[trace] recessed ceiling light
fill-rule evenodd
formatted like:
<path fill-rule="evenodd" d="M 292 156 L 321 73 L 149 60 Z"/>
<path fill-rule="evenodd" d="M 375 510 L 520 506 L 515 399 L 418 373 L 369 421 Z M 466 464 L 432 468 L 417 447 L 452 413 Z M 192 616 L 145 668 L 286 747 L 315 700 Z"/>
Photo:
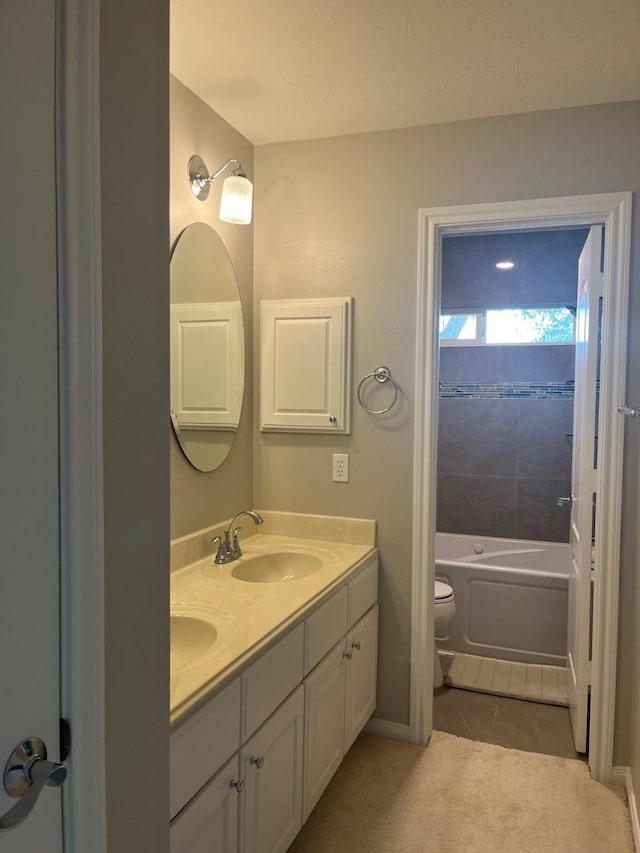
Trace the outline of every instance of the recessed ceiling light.
<path fill-rule="evenodd" d="M 497 269 L 504 270 L 509 270 L 515 268 L 515 262 L 508 260 L 504 260 L 496 263 L 495 265 Z"/>

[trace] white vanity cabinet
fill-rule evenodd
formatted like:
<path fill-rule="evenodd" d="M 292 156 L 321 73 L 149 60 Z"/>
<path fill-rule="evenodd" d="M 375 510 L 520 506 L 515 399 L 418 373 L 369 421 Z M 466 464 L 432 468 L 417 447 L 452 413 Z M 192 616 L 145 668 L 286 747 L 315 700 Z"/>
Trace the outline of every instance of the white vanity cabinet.
<path fill-rule="evenodd" d="M 377 650 L 377 563 L 374 558 L 297 625 L 289 630 L 171 734 L 171 853 L 285 853 L 375 707 Z"/>
<path fill-rule="evenodd" d="M 300 685 L 293 694 L 269 719 L 241 750 L 240 759 L 245 786 L 242 798 L 240 820 L 241 832 L 240 853 L 285 853 L 302 826 L 303 738 L 304 710 L 304 690 Z"/>

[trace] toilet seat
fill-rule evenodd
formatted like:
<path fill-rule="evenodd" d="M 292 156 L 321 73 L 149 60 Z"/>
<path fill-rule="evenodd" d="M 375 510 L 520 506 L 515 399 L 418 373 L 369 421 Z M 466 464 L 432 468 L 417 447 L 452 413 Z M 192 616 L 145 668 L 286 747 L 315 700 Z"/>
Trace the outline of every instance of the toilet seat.
<path fill-rule="evenodd" d="M 449 584 L 436 580 L 435 583 L 435 589 L 434 596 L 436 603 L 443 603 L 452 600 L 454 596 L 453 589 Z"/>

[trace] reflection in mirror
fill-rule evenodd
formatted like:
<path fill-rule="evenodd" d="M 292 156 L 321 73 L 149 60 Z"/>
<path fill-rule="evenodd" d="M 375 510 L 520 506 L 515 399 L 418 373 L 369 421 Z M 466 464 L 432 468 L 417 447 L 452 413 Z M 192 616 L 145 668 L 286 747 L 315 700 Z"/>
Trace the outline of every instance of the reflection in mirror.
<path fill-rule="evenodd" d="M 239 424 L 244 390 L 244 332 L 239 290 L 230 257 L 219 235 L 207 224 L 199 222 L 189 226 L 178 236 L 172 251 L 170 281 L 171 294 L 170 319 L 171 343 L 171 419 L 178 442 L 188 460 L 200 471 L 212 471 L 222 463 L 229 452 Z"/>

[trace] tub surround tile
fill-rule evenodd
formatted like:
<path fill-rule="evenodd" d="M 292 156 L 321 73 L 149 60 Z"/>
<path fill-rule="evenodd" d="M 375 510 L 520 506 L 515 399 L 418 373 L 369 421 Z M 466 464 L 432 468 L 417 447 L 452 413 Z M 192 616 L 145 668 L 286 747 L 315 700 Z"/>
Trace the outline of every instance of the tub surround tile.
<path fill-rule="evenodd" d="M 573 400 L 552 400 L 519 400 L 519 419 L 518 476 L 523 477 L 532 477 L 538 479 L 570 479 L 571 475 L 572 452 L 566 437 L 573 429 Z"/>
<path fill-rule="evenodd" d="M 511 538 L 516 537 L 516 479 L 511 477 L 474 476 L 450 474 L 441 474 L 438 478 L 437 519 L 437 528 L 439 532 Z"/>
<path fill-rule="evenodd" d="M 539 346 L 523 346 L 518 348 L 518 371 L 517 380 L 524 382 L 565 382 L 574 380 L 575 372 L 575 347 L 571 345 Z"/>
<path fill-rule="evenodd" d="M 440 405 L 438 451 L 438 471 L 442 473 L 501 476 L 515 475 L 517 468 L 517 447 L 518 403 L 512 400 L 443 400 Z"/>
<path fill-rule="evenodd" d="M 456 347 L 441 347 L 440 352 L 440 362 L 439 377 L 442 382 L 452 383 L 459 382 L 514 382 L 519 379 L 518 350 L 513 347 L 502 346 L 482 347 Z"/>
<path fill-rule="evenodd" d="M 570 479 L 558 480 L 549 480 L 529 478 L 522 478 L 517 481 L 517 531 L 516 538 L 548 541 L 553 542 L 569 542 L 570 510 L 565 507 L 558 507 L 556 503 L 558 497 L 570 495 Z"/>

